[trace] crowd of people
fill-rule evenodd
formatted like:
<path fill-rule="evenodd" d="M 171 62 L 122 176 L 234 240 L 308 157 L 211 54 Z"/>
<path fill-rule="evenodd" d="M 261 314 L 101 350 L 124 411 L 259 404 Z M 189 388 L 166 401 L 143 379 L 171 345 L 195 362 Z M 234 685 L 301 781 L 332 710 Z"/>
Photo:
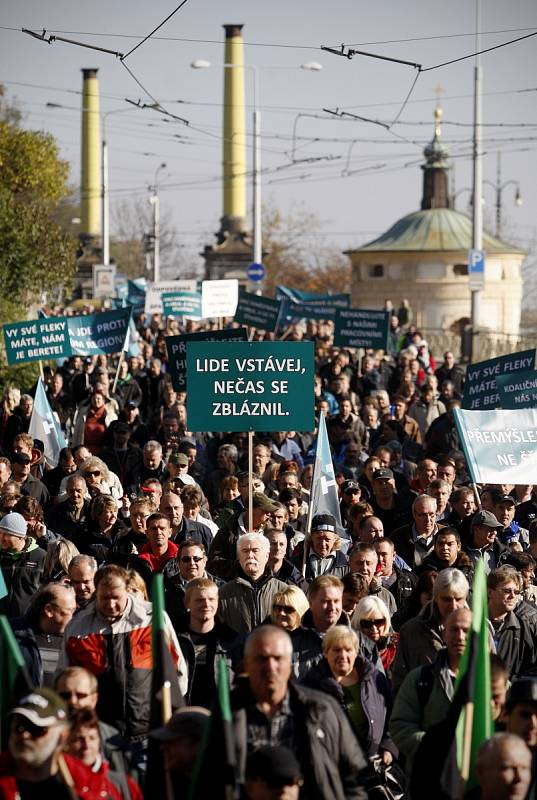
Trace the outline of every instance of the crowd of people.
<path fill-rule="evenodd" d="M 242 798 L 376 798 L 384 786 L 413 799 L 451 797 L 441 776 L 449 747 L 445 725 L 472 620 L 470 599 L 475 568 L 481 559 L 487 574 L 492 704 L 496 734 L 481 746 L 468 798 L 524 800 L 535 795 L 537 739 L 537 496 L 532 485 L 472 486 L 452 415 L 462 397 L 465 370 L 448 351 L 437 364 L 418 330 L 393 318 L 389 352 L 357 353 L 333 346 L 330 324 L 318 322 L 290 326 L 287 339 L 315 342 L 316 372 L 312 395 L 317 422 L 324 414 L 336 479 L 340 516 L 311 508 L 316 431 L 272 431 L 254 434 L 252 474 L 248 465 L 248 434 L 189 431 L 185 393 L 172 387 L 166 350 L 169 321 L 141 316 L 137 321 L 140 354 L 117 362 L 106 356 L 74 357 L 45 371 L 46 393 L 69 444 L 60 451 L 57 465 L 46 463 L 43 443 L 28 434 L 35 387 L 6 387 L 0 411 L 0 567 L 5 588 L 0 604 L 24 658 L 32 688 L 13 697 L 6 748 L 0 759 L 0 798 L 75 797 L 135 800 L 152 795 L 146 760 L 151 744 L 162 749 L 170 797 L 200 796 L 195 766 L 210 720 L 223 658 L 230 682 L 237 790 Z M 156 575 L 162 575 L 165 601 L 165 641 L 174 672 L 175 712 L 165 725 L 156 728 L 151 718 L 152 632 L 151 586 Z M 224 785 L 224 775 L 210 774 L 215 798 Z"/>

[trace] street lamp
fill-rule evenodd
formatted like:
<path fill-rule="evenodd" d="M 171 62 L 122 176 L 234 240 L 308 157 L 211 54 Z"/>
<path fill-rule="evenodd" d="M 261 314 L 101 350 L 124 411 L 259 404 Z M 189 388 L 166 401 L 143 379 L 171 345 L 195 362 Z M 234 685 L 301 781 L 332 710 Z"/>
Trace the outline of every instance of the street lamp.
<path fill-rule="evenodd" d="M 289 69 L 297 68 L 289 65 L 259 65 L 226 63 L 214 64 L 207 60 L 197 59 L 190 64 L 193 69 L 205 69 L 213 67 L 228 68 L 241 67 L 252 70 L 253 78 L 253 158 L 252 181 L 252 210 L 253 232 L 253 262 L 262 264 L 262 229 L 261 206 L 261 145 L 260 141 L 261 119 L 259 108 L 259 82 L 258 69 Z M 297 66 L 301 69 L 311 71 L 320 71 L 324 67 L 318 62 L 310 61 Z"/>
<path fill-rule="evenodd" d="M 504 189 L 511 185 L 516 187 L 514 199 L 514 204 L 520 208 L 523 202 L 520 190 L 520 185 L 518 181 L 514 180 L 509 180 L 503 183 L 501 181 L 501 153 L 497 153 L 497 176 L 496 183 L 486 180 L 482 182 L 493 188 L 496 194 L 496 227 L 495 234 L 498 239 L 501 234 L 502 204 L 502 193 Z"/>
<path fill-rule="evenodd" d="M 159 209 L 160 204 L 158 190 L 158 176 L 161 171 L 167 167 L 167 163 L 162 162 L 155 171 L 152 188 L 153 192 L 149 200 L 153 207 L 153 283 L 159 282 L 160 277 L 160 252 Z"/>

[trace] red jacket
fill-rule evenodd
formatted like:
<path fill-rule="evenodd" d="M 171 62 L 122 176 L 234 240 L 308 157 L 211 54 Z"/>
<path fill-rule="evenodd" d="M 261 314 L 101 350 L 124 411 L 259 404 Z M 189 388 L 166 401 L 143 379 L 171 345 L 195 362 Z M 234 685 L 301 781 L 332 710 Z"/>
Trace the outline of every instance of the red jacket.
<path fill-rule="evenodd" d="M 65 762 L 72 777 L 76 793 L 83 800 L 124 800 L 119 790 L 104 774 L 94 773 L 79 760 L 64 753 Z M 0 800 L 19 800 L 20 796 L 15 775 L 15 765 L 10 753 L 6 751 L 0 755 Z"/>
<path fill-rule="evenodd" d="M 173 558 L 175 558 L 179 549 L 175 543 L 169 541 L 166 553 L 162 556 L 154 555 L 149 544 L 143 545 L 139 552 L 139 557 L 148 562 L 153 572 L 158 573 L 162 572 L 167 562 Z"/>

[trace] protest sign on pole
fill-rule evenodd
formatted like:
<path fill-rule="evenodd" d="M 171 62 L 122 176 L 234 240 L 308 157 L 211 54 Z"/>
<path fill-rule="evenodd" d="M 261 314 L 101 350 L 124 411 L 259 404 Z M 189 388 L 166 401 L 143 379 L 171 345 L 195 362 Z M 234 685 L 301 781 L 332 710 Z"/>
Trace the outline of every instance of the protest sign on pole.
<path fill-rule="evenodd" d="M 363 309 L 337 309 L 335 316 L 334 345 L 351 348 L 380 349 L 387 350 L 390 313 L 386 311 Z"/>
<path fill-rule="evenodd" d="M 510 374 L 497 375 L 496 382 L 500 401 L 500 405 L 502 409 L 537 408 L 537 371 L 533 370 L 528 370 Z"/>
<path fill-rule="evenodd" d="M 163 314 L 167 316 L 173 315 L 176 316 L 186 316 L 197 319 L 201 319 L 201 294 L 198 292 L 191 292 L 181 291 L 179 292 L 163 293 L 162 298 Z"/>
<path fill-rule="evenodd" d="M 176 280 L 174 281 L 159 281 L 148 285 L 146 289 L 145 298 L 145 314 L 163 314 L 162 295 L 179 292 L 188 292 L 195 293 L 197 289 L 197 280 Z"/>
<path fill-rule="evenodd" d="M 454 409 L 454 417 L 461 442 L 472 479 L 475 483 L 512 484 L 531 484 L 537 467 L 537 409 L 499 410 L 472 410 Z"/>
<path fill-rule="evenodd" d="M 194 341 L 213 342 L 217 341 L 240 342 L 246 342 L 248 337 L 245 328 L 239 328 L 235 329 L 227 329 L 220 331 L 210 331 L 179 335 L 166 337 L 165 341 L 168 355 L 168 368 L 172 381 L 173 388 L 177 391 L 185 391 L 187 387 L 186 380 L 186 348 L 187 342 Z"/>
<path fill-rule="evenodd" d="M 121 308 L 121 309 L 89 315 L 67 318 L 68 327 L 73 355 L 83 355 L 87 356 L 118 353 L 123 350 L 126 336 L 128 331 L 131 314 L 131 307 Z"/>
<path fill-rule="evenodd" d="M 237 308 L 234 317 L 236 322 L 261 330 L 269 331 L 273 332 L 277 329 L 282 307 L 282 302 L 244 291 L 239 293 Z"/>
<path fill-rule="evenodd" d="M 202 316 L 204 319 L 213 318 L 234 317 L 236 311 L 238 300 L 238 279 L 227 279 L 225 280 L 206 280 L 202 282 Z"/>
<path fill-rule="evenodd" d="M 40 319 L 4 324 L 3 328 L 7 360 L 9 365 L 51 359 L 69 358 L 73 353 L 70 340 L 67 321 L 67 317 L 49 317 Z"/>
<path fill-rule="evenodd" d="M 312 342 L 188 342 L 187 347 L 187 377 L 189 388 L 187 399 L 188 428 L 195 431 L 212 430 L 217 431 L 267 431 L 287 430 L 310 431 L 314 429 L 314 397 L 313 388 L 314 366 L 314 347 Z"/>
<path fill-rule="evenodd" d="M 462 408 L 470 410 L 477 409 L 494 409 L 501 407 L 501 402 L 496 379 L 501 375 L 507 375 L 523 371 L 535 369 L 535 349 L 505 355 L 470 365 L 467 369 L 462 404 Z"/>

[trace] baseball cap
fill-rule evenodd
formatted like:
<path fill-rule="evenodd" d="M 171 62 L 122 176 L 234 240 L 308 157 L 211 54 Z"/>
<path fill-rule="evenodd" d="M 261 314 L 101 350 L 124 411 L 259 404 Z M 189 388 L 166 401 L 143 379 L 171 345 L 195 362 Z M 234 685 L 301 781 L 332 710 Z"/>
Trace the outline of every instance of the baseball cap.
<path fill-rule="evenodd" d="M 342 484 L 341 489 L 343 493 L 349 493 L 357 491 L 362 491 L 362 488 L 359 483 L 353 480 L 347 480 Z"/>
<path fill-rule="evenodd" d="M 334 517 L 330 514 L 318 514 L 313 517 L 311 527 L 311 532 L 322 531 L 336 532 L 336 521 Z"/>
<path fill-rule="evenodd" d="M 503 526 L 492 512 L 485 510 L 478 511 L 472 518 L 471 523 L 471 527 L 478 525 L 484 525 L 491 528 L 502 530 Z"/>
<path fill-rule="evenodd" d="M 125 407 L 139 408 L 139 404 L 137 401 L 133 400 L 130 400 L 125 403 Z"/>
<path fill-rule="evenodd" d="M 170 741 L 182 736 L 186 736 L 201 740 L 206 726 L 210 717 L 210 713 L 206 708 L 195 706 L 191 706 L 178 709 L 164 726 L 153 730 L 149 732 L 150 738 L 163 742 Z"/>
<path fill-rule="evenodd" d="M 497 504 L 507 502 L 513 505 L 516 505 L 516 501 L 511 495 L 507 494 L 503 494 L 499 491 L 495 491 L 491 493 L 491 497 L 494 504 Z"/>
<path fill-rule="evenodd" d="M 247 778 L 260 778 L 270 787 L 275 788 L 293 784 L 302 779 L 301 768 L 293 752 L 286 747 L 278 746 L 264 746 L 250 754 L 247 761 L 245 774 Z"/>
<path fill-rule="evenodd" d="M 168 462 L 176 466 L 189 466 L 189 459 L 185 454 L 176 452 L 170 455 Z"/>
<path fill-rule="evenodd" d="M 262 492 L 254 492 L 252 498 L 252 507 L 257 508 L 269 513 L 277 510 L 278 506 L 272 501 Z"/>
<path fill-rule="evenodd" d="M 43 728 L 47 727 L 51 727 L 59 723 L 68 723 L 68 715 L 67 706 L 57 694 L 51 689 L 43 688 L 34 690 L 19 701 L 17 706 L 10 711 L 11 716 L 16 714 L 24 717 L 30 721 L 34 726 Z"/>
<path fill-rule="evenodd" d="M 374 471 L 373 476 L 373 480 L 391 479 L 395 478 L 392 470 L 388 468 L 381 468 Z"/>
<path fill-rule="evenodd" d="M 21 514 L 17 512 L 10 512 L 3 517 L 0 521 L 0 530 L 10 535 L 21 538 L 25 538 L 27 535 L 27 522 Z"/>

